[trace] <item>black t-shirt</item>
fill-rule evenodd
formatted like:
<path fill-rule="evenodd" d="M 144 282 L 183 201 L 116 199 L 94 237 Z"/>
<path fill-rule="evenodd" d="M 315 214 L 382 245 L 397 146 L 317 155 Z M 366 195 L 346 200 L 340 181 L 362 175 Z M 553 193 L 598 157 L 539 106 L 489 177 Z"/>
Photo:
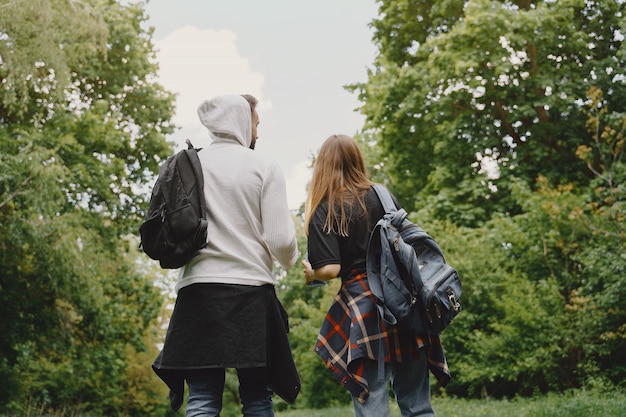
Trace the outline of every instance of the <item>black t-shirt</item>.
<path fill-rule="evenodd" d="M 324 225 L 328 211 L 328 200 L 324 200 L 320 203 L 313 214 L 309 224 L 308 251 L 308 258 L 312 268 L 316 269 L 329 264 L 341 264 L 339 276 L 343 278 L 366 272 L 366 254 L 370 233 L 378 221 L 384 214 L 384 210 L 374 190 L 370 188 L 366 193 L 365 201 L 367 209 L 367 218 L 357 201 L 345 208 L 346 213 L 350 214 L 351 219 L 347 237 L 341 236 L 335 232 L 328 233 L 324 232 Z M 398 205 L 394 197 L 394 202 Z M 339 212 L 339 208 L 335 209 Z"/>

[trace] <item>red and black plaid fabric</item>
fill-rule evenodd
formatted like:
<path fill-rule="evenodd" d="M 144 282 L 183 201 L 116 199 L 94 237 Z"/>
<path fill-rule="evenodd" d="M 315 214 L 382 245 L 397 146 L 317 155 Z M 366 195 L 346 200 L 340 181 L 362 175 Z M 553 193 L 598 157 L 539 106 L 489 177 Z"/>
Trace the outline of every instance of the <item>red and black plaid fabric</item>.
<path fill-rule="evenodd" d="M 366 273 L 353 276 L 342 282 L 342 286 L 330 307 L 322 326 L 315 347 L 316 353 L 325 361 L 326 365 L 346 388 L 362 402 L 369 396 L 368 384 L 363 375 L 365 360 L 379 360 L 382 352 L 385 362 L 401 363 L 413 360 L 419 360 L 418 350 L 426 346 L 429 368 L 441 385 L 445 386 L 451 378 L 439 336 L 432 336 L 426 341 L 414 333 L 398 327 L 387 329 L 379 319 L 374 297 L 368 285 Z"/>

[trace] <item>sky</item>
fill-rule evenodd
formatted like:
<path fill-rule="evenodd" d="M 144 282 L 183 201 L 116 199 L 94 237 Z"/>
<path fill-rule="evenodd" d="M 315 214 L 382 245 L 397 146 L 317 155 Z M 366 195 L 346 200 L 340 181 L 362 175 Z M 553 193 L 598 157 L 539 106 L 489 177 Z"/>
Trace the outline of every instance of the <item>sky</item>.
<path fill-rule="evenodd" d="M 343 86 L 367 81 L 367 70 L 372 67 L 376 52 L 369 25 L 377 15 L 376 0 L 218 0 L 149 0 L 146 9 L 149 19 L 147 23 L 155 29 L 153 38 L 159 65 L 159 82 L 168 90 L 176 94 L 176 113 L 173 122 L 181 128 L 169 137 L 180 150 L 188 137 L 196 147 L 206 146 L 210 140 L 207 131 L 198 120 L 196 108 L 204 100 L 221 94 L 252 94 L 260 100 L 258 111 L 260 118 L 256 151 L 278 162 L 286 178 L 289 209 L 298 209 L 306 197 L 306 186 L 310 177 L 310 161 L 328 136 L 337 133 L 353 136 L 363 127 L 364 117 L 356 110 L 361 105 L 356 94 L 345 90 Z"/>

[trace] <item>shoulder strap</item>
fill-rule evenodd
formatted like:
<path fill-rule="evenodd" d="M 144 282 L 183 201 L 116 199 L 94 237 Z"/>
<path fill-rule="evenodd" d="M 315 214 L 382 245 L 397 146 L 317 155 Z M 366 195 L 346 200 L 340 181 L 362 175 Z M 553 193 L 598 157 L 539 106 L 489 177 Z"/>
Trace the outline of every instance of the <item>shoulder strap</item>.
<path fill-rule="evenodd" d="M 373 184 L 372 187 L 378 196 L 378 197 L 386 212 L 386 213 L 390 213 L 396 211 L 396 207 L 394 203 L 390 193 L 388 189 L 383 186 L 379 184 Z"/>
<path fill-rule="evenodd" d="M 385 304 L 385 300 L 382 285 L 382 271 L 386 271 L 389 267 L 386 263 L 393 255 L 389 252 L 388 239 L 387 234 L 388 230 L 387 226 L 394 223 L 394 219 L 399 215 L 403 218 L 406 217 L 406 213 L 403 209 L 399 214 L 389 191 L 383 186 L 379 184 L 373 184 L 372 187 L 376 193 L 386 213 L 382 218 L 378 220 L 369 237 L 366 255 L 366 268 L 370 289 L 377 300 L 377 306 L 381 318 L 388 324 L 393 325 L 397 324 L 397 320 Z"/>
<path fill-rule="evenodd" d="M 382 283 L 382 279 L 388 277 L 389 269 L 395 270 L 395 264 L 389 263 L 393 258 L 389 245 L 389 239 L 387 235 L 389 231 L 388 225 L 394 222 L 394 219 L 399 216 L 403 218 L 407 216 L 403 209 L 398 212 L 388 190 L 382 186 L 375 184 L 371 187 L 376 191 L 386 213 L 377 223 L 371 233 L 369 238 L 366 255 L 366 268 L 368 285 L 376 301 L 376 305 L 379 317 L 379 327 L 382 331 L 382 322 L 392 326 L 396 325 L 398 321 L 385 302 L 385 298 Z M 384 381 L 384 343 L 379 339 L 378 378 L 379 383 Z"/>
<path fill-rule="evenodd" d="M 397 319 L 389 309 L 385 303 L 385 299 L 381 281 L 383 277 L 382 271 L 386 269 L 387 265 L 381 265 L 388 259 L 384 252 L 389 250 L 386 244 L 385 232 L 386 228 L 384 226 L 389 220 L 385 217 L 379 220 L 370 235 L 366 256 L 366 267 L 368 284 L 376 302 L 376 306 L 380 320 L 378 322 L 379 328 L 382 333 L 382 321 L 392 326 L 397 324 Z M 378 340 L 379 347 L 378 370 L 378 382 L 384 381 L 384 344 L 382 340 Z"/>
<path fill-rule="evenodd" d="M 372 187 L 377 194 L 380 201 L 386 213 L 384 218 L 388 220 L 393 226 L 399 229 L 409 214 L 402 208 L 398 209 L 396 206 L 388 189 L 383 186 L 379 184 L 373 184 Z"/>

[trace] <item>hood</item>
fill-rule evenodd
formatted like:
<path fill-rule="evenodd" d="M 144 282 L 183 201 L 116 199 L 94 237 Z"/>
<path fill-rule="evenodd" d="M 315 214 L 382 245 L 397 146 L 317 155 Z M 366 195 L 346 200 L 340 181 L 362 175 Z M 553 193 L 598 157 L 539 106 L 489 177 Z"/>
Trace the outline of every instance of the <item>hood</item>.
<path fill-rule="evenodd" d="M 218 138 L 235 141 L 246 147 L 250 146 L 252 139 L 252 116 L 250 106 L 246 99 L 238 95 L 225 95 L 206 100 L 198 107 L 197 112 L 201 123 L 208 129 L 211 136 L 214 140 Z"/>

